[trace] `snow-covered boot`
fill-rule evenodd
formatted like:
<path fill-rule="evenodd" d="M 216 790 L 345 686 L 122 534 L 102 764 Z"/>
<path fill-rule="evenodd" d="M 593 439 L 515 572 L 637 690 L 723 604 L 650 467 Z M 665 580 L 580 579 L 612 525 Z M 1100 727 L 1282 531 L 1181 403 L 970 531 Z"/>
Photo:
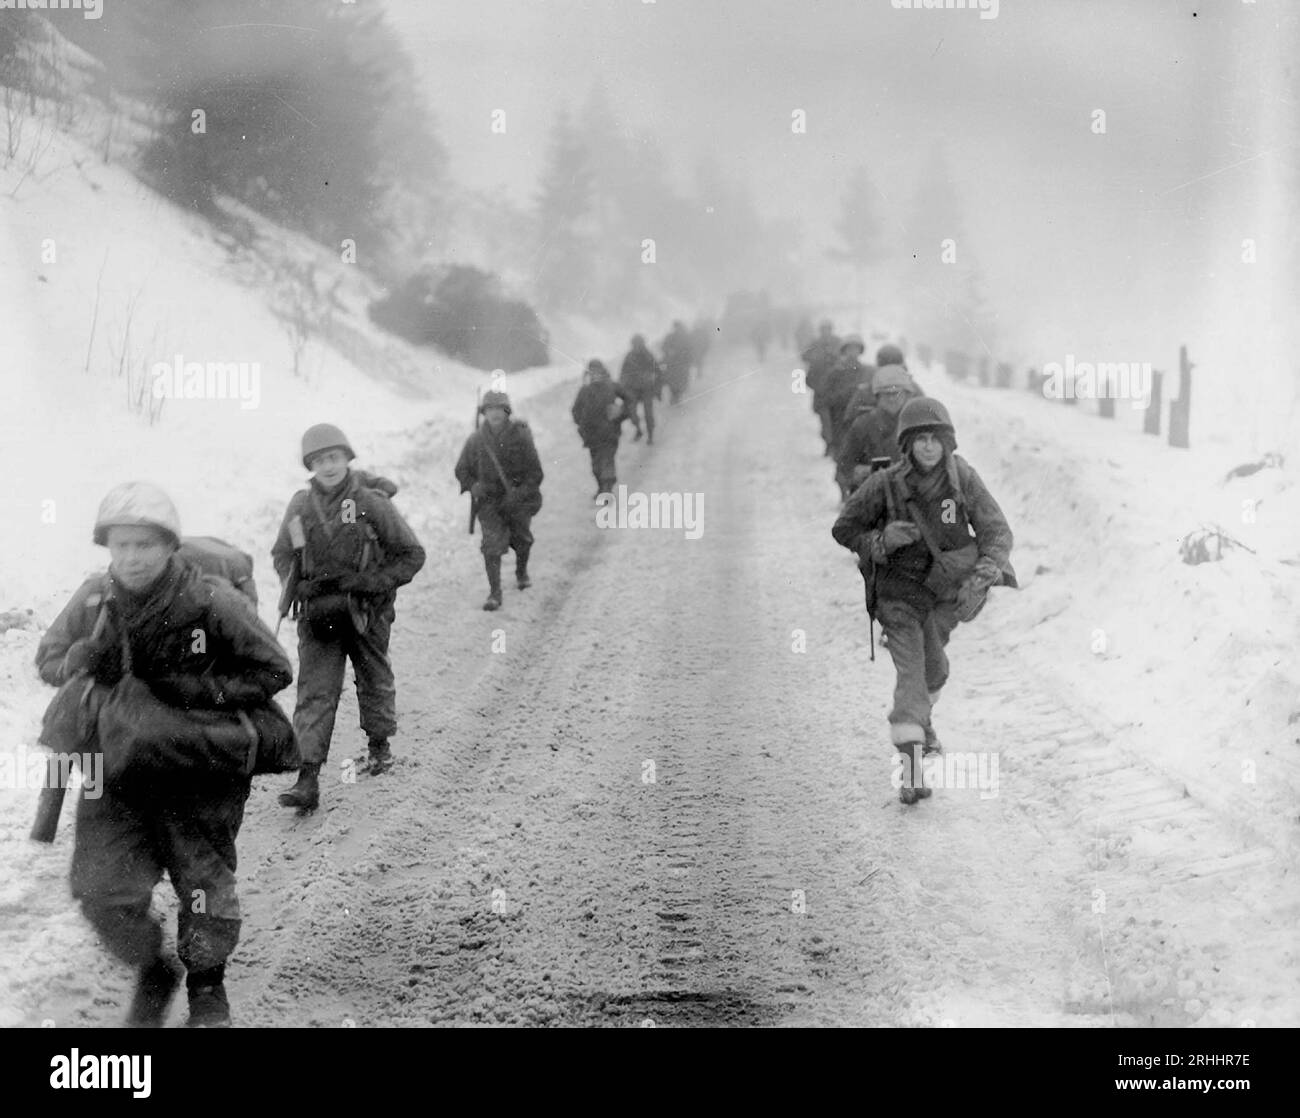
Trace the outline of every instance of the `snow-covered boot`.
<path fill-rule="evenodd" d="M 932 789 L 924 787 L 923 758 L 924 742 L 906 742 L 897 744 L 898 751 L 903 757 L 903 782 L 899 789 L 899 801 L 906 805 L 911 805 L 931 795 Z"/>
<path fill-rule="evenodd" d="M 319 804 L 319 790 L 318 775 L 321 767 L 320 763 L 304 762 L 300 767 L 297 781 L 291 789 L 279 795 L 278 800 L 282 806 L 298 808 L 305 811 L 315 810 Z"/>
<path fill-rule="evenodd" d="M 531 580 L 528 574 L 527 566 L 530 553 L 530 549 L 516 550 L 516 579 L 518 589 L 523 590 L 531 586 Z"/>
<path fill-rule="evenodd" d="M 486 611 L 494 611 L 500 608 L 502 604 L 501 573 L 501 556 L 485 556 L 484 561 L 489 583 L 489 594 L 482 608 Z"/>
<path fill-rule="evenodd" d="M 389 770 L 394 763 L 388 738 L 370 738 L 368 744 L 368 763 L 367 770 L 370 775 L 379 775 Z"/>
<path fill-rule="evenodd" d="M 231 1024 L 229 1003 L 224 987 L 224 964 L 206 971 L 189 973 L 187 983 L 190 1013 L 186 1024 L 187 1028 L 228 1028 Z"/>

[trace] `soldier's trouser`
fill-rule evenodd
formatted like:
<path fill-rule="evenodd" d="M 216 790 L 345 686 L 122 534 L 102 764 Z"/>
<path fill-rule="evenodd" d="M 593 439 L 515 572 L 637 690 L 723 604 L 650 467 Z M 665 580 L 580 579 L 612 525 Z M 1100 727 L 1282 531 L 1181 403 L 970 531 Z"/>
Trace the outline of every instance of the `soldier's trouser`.
<path fill-rule="evenodd" d="M 481 552 L 486 557 L 501 557 L 507 550 L 514 549 L 517 558 L 526 558 L 534 540 L 530 530 L 531 514 L 517 510 L 508 510 L 499 505 L 486 505 L 479 509 L 479 522 L 481 526 Z"/>
<path fill-rule="evenodd" d="M 933 699 L 948 680 L 949 668 L 945 647 L 956 624 L 955 602 L 940 602 L 927 612 L 905 602 L 893 599 L 881 599 L 877 606 L 877 615 L 886 636 L 886 644 L 896 668 L 896 682 L 893 707 L 888 717 L 895 745 L 922 741 L 930 724 Z"/>
<path fill-rule="evenodd" d="M 612 492 L 617 482 L 615 461 L 618 443 L 603 443 L 589 447 L 590 451 L 593 474 L 598 483 L 598 488 L 601 493 Z"/>
<path fill-rule="evenodd" d="M 150 912 L 151 892 L 165 869 L 179 901 L 177 952 L 189 972 L 205 971 L 225 963 L 238 942 L 241 923 L 236 887 L 236 841 L 250 789 L 249 780 L 220 783 L 203 792 L 137 794 L 127 798 L 106 788 L 98 799 L 79 798 L 71 873 L 72 894 L 113 955 L 139 968 L 158 956 L 162 940 L 161 928 Z"/>
<path fill-rule="evenodd" d="M 388 738 L 396 732 L 395 681 L 388 654 L 391 627 L 395 614 L 391 605 L 375 611 L 365 634 L 357 634 L 347 625 L 342 636 L 327 640 L 318 638 L 304 619 L 298 622 L 299 660 L 298 692 L 293 721 L 303 762 L 323 764 L 327 758 L 348 659 L 353 665 L 362 731 L 370 738 Z"/>
<path fill-rule="evenodd" d="M 654 389 L 639 390 L 632 393 L 632 401 L 631 414 L 635 422 L 637 415 L 637 406 L 641 405 L 644 411 L 645 421 L 645 427 L 648 435 L 652 438 L 655 429 L 654 402 L 656 393 Z"/>
<path fill-rule="evenodd" d="M 826 447 L 829 449 L 833 441 L 833 427 L 830 410 L 824 406 L 819 406 L 816 411 L 820 421 L 820 433 Z"/>

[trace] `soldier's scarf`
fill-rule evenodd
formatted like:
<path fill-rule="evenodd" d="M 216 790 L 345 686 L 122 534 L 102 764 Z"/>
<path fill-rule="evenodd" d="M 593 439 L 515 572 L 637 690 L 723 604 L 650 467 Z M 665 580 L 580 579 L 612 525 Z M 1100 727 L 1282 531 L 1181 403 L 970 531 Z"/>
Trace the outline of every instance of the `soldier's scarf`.
<path fill-rule="evenodd" d="M 951 453 L 945 449 L 942 461 L 926 474 L 922 474 L 913 461 L 909 462 L 910 467 L 906 475 L 906 485 L 912 494 L 928 504 L 941 496 L 946 489 L 960 500 L 961 491 L 954 460 Z"/>
<path fill-rule="evenodd" d="M 174 554 L 157 581 L 142 592 L 134 593 L 115 581 L 113 599 L 128 641 L 133 645 L 137 640 L 147 644 L 150 637 L 159 635 L 166 622 L 166 617 L 189 572 Z"/>

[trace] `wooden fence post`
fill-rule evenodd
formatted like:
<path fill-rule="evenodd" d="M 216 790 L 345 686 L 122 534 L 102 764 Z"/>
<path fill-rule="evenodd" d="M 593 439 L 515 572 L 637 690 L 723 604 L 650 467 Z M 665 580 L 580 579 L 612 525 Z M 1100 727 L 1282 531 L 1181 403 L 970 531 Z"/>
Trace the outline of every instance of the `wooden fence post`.
<path fill-rule="evenodd" d="M 1011 387 L 1012 378 L 1013 372 L 1012 367 L 1009 363 L 1003 362 L 997 365 L 995 377 L 995 386 L 1004 389 Z"/>
<path fill-rule="evenodd" d="M 1191 370 L 1195 367 L 1188 359 L 1186 346 L 1182 345 L 1180 351 L 1179 399 L 1171 404 L 1168 441 L 1169 445 L 1180 448 L 1189 448 Z"/>
<path fill-rule="evenodd" d="M 1144 433 L 1159 435 L 1161 426 L 1162 396 L 1162 384 L 1163 372 L 1154 369 L 1152 373 L 1151 393 L 1148 405 L 1145 411 L 1143 429 Z"/>

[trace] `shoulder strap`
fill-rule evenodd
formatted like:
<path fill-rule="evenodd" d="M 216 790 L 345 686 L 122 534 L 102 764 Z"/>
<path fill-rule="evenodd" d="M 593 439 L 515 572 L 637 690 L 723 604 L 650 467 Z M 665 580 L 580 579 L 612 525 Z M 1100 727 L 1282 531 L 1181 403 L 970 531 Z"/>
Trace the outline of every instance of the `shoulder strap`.
<path fill-rule="evenodd" d="M 906 503 L 906 508 L 913 521 L 916 525 L 934 558 L 938 559 L 941 553 L 936 540 L 929 526 L 921 515 L 914 501 L 910 499 Z"/>
<path fill-rule="evenodd" d="M 332 543 L 336 534 L 336 527 L 330 523 L 318 494 L 315 489 L 309 489 L 308 494 L 318 521 L 326 535 L 327 539 Z"/>
<path fill-rule="evenodd" d="M 499 462 L 491 445 L 490 439 L 481 433 L 481 441 L 489 456 L 499 476 L 504 487 L 508 491 L 512 488 Z"/>
<path fill-rule="evenodd" d="M 884 480 L 886 493 L 887 516 L 889 521 L 898 520 L 897 511 L 896 497 L 894 489 L 894 477 L 889 472 L 885 472 Z"/>

